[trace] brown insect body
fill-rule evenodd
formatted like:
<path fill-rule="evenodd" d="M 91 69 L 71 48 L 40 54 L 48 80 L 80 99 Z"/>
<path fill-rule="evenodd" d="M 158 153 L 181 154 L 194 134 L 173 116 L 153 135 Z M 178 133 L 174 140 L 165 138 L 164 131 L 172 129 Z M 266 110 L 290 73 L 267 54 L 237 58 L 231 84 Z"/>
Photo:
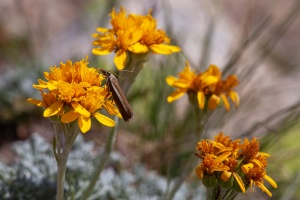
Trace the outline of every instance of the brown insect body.
<path fill-rule="evenodd" d="M 108 85 L 109 89 L 112 94 L 113 99 L 117 106 L 124 120 L 124 121 L 128 122 L 135 117 L 134 116 L 134 115 L 130 105 L 120 87 L 118 81 L 114 75 L 102 69 L 99 70 L 105 75 L 107 79 L 107 83 L 106 84 Z"/>

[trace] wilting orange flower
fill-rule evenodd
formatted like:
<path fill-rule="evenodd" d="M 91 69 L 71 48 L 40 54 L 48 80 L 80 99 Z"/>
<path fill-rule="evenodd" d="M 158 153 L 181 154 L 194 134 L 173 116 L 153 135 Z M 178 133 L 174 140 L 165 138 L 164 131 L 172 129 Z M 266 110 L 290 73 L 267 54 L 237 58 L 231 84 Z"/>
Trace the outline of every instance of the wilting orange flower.
<path fill-rule="evenodd" d="M 103 75 L 96 69 L 88 66 L 87 57 L 86 60 L 82 60 L 73 64 L 70 60 L 65 63 L 60 63 L 59 67 L 55 66 L 50 68 L 51 73 L 45 71 L 44 75 L 47 81 L 42 80 L 38 80 L 39 84 L 32 86 L 41 92 L 42 100 L 36 100 L 29 97 L 28 102 L 40 106 L 47 108 L 42 115 L 45 117 L 59 116 L 62 123 L 68 123 L 78 120 L 78 125 L 82 133 L 86 133 L 91 127 L 91 118 L 94 117 L 101 123 L 107 126 L 111 127 L 115 125 L 114 121 L 99 112 L 100 110 L 105 109 L 111 114 L 120 115 L 118 111 L 110 97 L 110 93 L 106 86 L 101 86 L 104 79 Z"/>
<path fill-rule="evenodd" d="M 110 15 L 112 28 L 111 29 L 103 28 L 97 28 L 97 33 L 93 34 L 93 37 L 97 39 L 93 43 L 94 46 L 96 46 L 92 51 L 93 54 L 98 55 L 106 55 L 112 52 L 116 53 L 114 61 L 118 69 L 121 70 L 124 68 L 128 58 L 128 52 L 137 53 L 135 54 L 145 53 L 151 50 L 152 52 L 160 54 L 169 54 L 180 51 L 180 47 L 169 45 L 170 40 L 166 34 L 163 30 L 157 29 L 157 24 L 156 20 L 152 16 L 150 11 L 146 16 L 133 14 L 129 14 L 128 17 L 123 7 L 121 7 L 119 13 L 116 13 L 114 9 L 112 11 Z"/>
<path fill-rule="evenodd" d="M 211 110 L 215 109 L 220 103 L 221 99 L 227 111 L 231 110 L 230 109 L 230 105 L 228 101 L 228 96 L 235 103 L 236 107 L 239 105 L 239 96 L 235 91 L 231 90 L 238 85 L 238 81 L 236 76 L 228 76 L 226 80 L 222 80 L 222 73 L 216 65 L 210 65 L 208 69 L 203 73 L 197 73 L 191 70 L 188 62 L 186 62 L 186 65 L 183 71 L 178 74 L 178 78 L 173 76 L 168 76 L 166 79 L 167 84 L 171 86 L 176 88 L 177 90 L 168 96 L 167 101 L 170 103 L 180 98 L 186 93 L 190 95 L 196 96 L 199 108 L 202 109 L 207 108 Z"/>
<path fill-rule="evenodd" d="M 206 177 L 210 177 L 210 182 L 212 179 L 212 175 L 219 187 L 230 189 L 234 188 L 237 192 L 241 191 L 246 192 L 246 186 L 250 186 L 252 192 L 255 185 L 260 188 L 270 196 L 272 196 L 271 192 L 266 188 L 263 181 L 265 180 L 271 184 L 274 188 L 278 188 L 276 182 L 266 174 L 267 159 L 270 155 L 263 152 L 259 152 L 259 143 L 256 138 L 250 141 L 246 138 L 242 144 L 240 139 L 232 141 L 229 136 L 225 136 L 221 133 L 216 136 L 214 140 L 203 140 L 197 144 L 195 155 L 203 161 L 196 167 L 195 171 L 197 176 L 205 181 L 204 185 L 207 184 Z"/>

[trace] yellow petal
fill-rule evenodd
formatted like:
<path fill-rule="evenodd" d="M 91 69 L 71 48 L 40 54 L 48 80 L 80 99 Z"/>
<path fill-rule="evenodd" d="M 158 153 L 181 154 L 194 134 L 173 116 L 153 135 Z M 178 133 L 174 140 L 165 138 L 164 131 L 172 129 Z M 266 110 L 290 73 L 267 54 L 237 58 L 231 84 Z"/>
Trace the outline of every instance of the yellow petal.
<path fill-rule="evenodd" d="M 172 86 L 177 88 L 186 89 L 190 88 L 190 82 L 186 80 L 180 79 L 176 81 L 175 81 Z"/>
<path fill-rule="evenodd" d="M 239 105 L 239 95 L 234 91 L 230 91 L 229 95 L 232 101 L 233 102 L 234 102 L 236 107 L 240 106 Z"/>
<path fill-rule="evenodd" d="M 171 86 L 173 86 L 173 83 L 178 80 L 178 78 L 173 76 L 168 76 L 166 79 L 167 84 Z"/>
<path fill-rule="evenodd" d="M 87 117 L 79 116 L 78 121 L 78 125 L 82 133 L 86 133 L 90 128 L 91 126 L 91 121 L 90 117 Z"/>
<path fill-rule="evenodd" d="M 198 165 L 195 170 L 195 172 L 198 177 L 198 178 L 202 179 L 203 178 L 203 174 L 204 170 L 202 165 Z"/>
<path fill-rule="evenodd" d="M 107 127 L 111 127 L 115 126 L 115 122 L 111 119 L 106 116 L 99 113 L 95 113 L 94 115 L 97 120 L 104 125 L 109 126 Z"/>
<path fill-rule="evenodd" d="M 221 94 L 221 98 L 227 111 L 230 111 L 230 105 L 227 98 L 224 94 Z"/>
<path fill-rule="evenodd" d="M 213 76 L 202 76 L 203 80 L 202 78 L 203 84 L 202 82 L 203 86 L 204 87 L 205 87 L 209 85 L 217 83 L 219 80 L 217 77 Z"/>
<path fill-rule="evenodd" d="M 57 86 L 55 84 L 59 83 L 55 81 L 52 81 L 47 83 L 47 87 L 50 91 L 58 89 L 57 88 Z"/>
<path fill-rule="evenodd" d="M 259 155 L 264 157 L 265 158 L 269 158 L 270 156 L 270 154 L 263 152 L 259 152 Z"/>
<path fill-rule="evenodd" d="M 126 51 L 120 50 L 116 53 L 116 54 L 114 58 L 114 62 L 116 66 L 119 70 L 121 70 L 125 67 L 126 63 L 127 55 L 126 56 Z"/>
<path fill-rule="evenodd" d="M 222 77 L 222 74 L 220 70 L 216 65 L 212 64 L 211 64 L 205 73 L 209 74 L 210 75 L 214 76 L 219 79 Z"/>
<path fill-rule="evenodd" d="M 226 152 L 218 156 L 215 160 L 215 161 L 219 163 L 223 162 L 226 158 L 229 158 L 227 157 L 231 155 L 231 152 Z"/>
<path fill-rule="evenodd" d="M 265 167 L 264 166 L 263 163 L 262 163 L 257 159 L 252 159 L 251 162 L 256 164 L 257 165 L 261 168 Z"/>
<path fill-rule="evenodd" d="M 247 163 L 249 164 L 242 165 L 241 168 L 244 174 L 246 174 L 250 171 L 249 170 L 253 168 L 253 164 L 251 163 Z"/>
<path fill-rule="evenodd" d="M 277 188 L 277 184 L 276 183 L 270 176 L 266 175 L 265 174 L 264 179 L 272 185 L 272 187 Z"/>
<path fill-rule="evenodd" d="M 92 48 L 92 53 L 95 55 L 107 55 L 111 53 L 111 50 L 110 50 L 106 48 L 94 48 L 93 50 Z"/>
<path fill-rule="evenodd" d="M 238 174 L 237 173 L 233 173 L 233 175 L 235 179 L 239 185 L 243 193 L 247 192 L 246 191 L 244 184 L 242 180 Z"/>
<path fill-rule="evenodd" d="M 232 174 L 232 172 L 228 171 L 223 171 L 221 175 L 221 180 L 224 180 L 222 181 L 227 182 L 231 176 Z"/>
<path fill-rule="evenodd" d="M 197 92 L 197 96 L 198 104 L 200 109 L 203 109 L 205 104 L 205 96 L 203 92 L 202 91 L 198 91 L 200 92 Z"/>
<path fill-rule="evenodd" d="M 48 117 L 56 115 L 62 110 L 63 106 L 64 105 L 62 101 L 58 101 L 54 103 L 45 110 L 43 114 L 44 117 Z"/>
<path fill-rule="evenodd" d="M 110 115 L 119 114 L 119 110 L 118 109 L 115 105 L 108 101 L 106 101 L 105 104 L 105 108 Z"/>
<path fill-rule="evenodd" d="M 62 108 L 57 114 L 58 116 L 62 116 L 64 114 L 64 110 Z"/>
<path fill-rule="evenodd" d="M 26 100 L 28 101 L 26 102 L 28 102 L 35 105 L 40 106 L 44 106 L 45 108 L 45 105 L 42 101 L 30 98 Z"/>
<path fill-rule="evenodd" d="M 154 53 L 161 54 L 169 54 L 173 53 L 172 48 L 170 48 L 170 45 L 162 44 L 153 44 L 149 47 Z M 180 47 L 179 50 L 180 52 Z M 176 52 L 177 52 L 177 51 L 173 51 Z M 174 49 L 176 50 L 176 48 Z"/>
<path fill-rule="evenodd" d="M 167 97 L 168 104 L 169 103 L 170 103 L 178 99 L 184 95 L 185 93 L 186 92 L 182 90 L 178 90 L 174 92 Z"/>
<path fill-rule="evenodd" d="M 236 75 L 230 75 L 232 76 L 228 76 L 225 82 L 226 82 L 226 87 L 228 88 L 232 88 L 238 85 L 239 83 Z"/>
<path fill-rule="evenodd" d="M 106 32 L 110 29 L 99 27 L 95 30 L 98 32 Z"/>
<path fill-rule="evenodd" d="M 210 110 L 214 110 L 218 105 L 220 101 L 220 97 L 218 97 L 218 96 L 214 94 L 212 95 L 211 96 L 208 103 L 208 109 Z"/>
<path fill-rule="evenodd" d="M 86 110 L 83 106 L 76 102 L 75 102 L 71 103 L 71 104 L 75 111 L 81 115 L 81 116 L 86 117 L 90 117 L 90 112 Z"/>
<path fill-rule="evenodd" d="M 141 30 L 135 28 L 135 29 L 130 30 L 129 28 L 127 31 L 131 32 L 128 39 L 130 44 L 134 44 L 141 40 L 141 39 L 143 36 L 144 32 Z"/>
<path fill-rule="evenodd" d="M 255 183 L 262 191 L 267 193 L 268 195 L 268 196 L 272 197 L 272 193 L 265 187 L 263 183 L 259 182 L 255 182 Z"/>
<path fill-rule="evenodd" d="M 72 110 L 64 114 L 61 118 L 61 122 L 65 123 L 69 123 L 77 119 L 77 118 L 81 115 L 74 110 Z"/>
<path fill-rule="evenodd" d="M 148 51 L 148 47 L 146 45 L 142 44 L 139 42 L 138 42 L 133 45 L 129 46 L 128 50 L 129 50 L 134 53 L 146 53 Z"/>

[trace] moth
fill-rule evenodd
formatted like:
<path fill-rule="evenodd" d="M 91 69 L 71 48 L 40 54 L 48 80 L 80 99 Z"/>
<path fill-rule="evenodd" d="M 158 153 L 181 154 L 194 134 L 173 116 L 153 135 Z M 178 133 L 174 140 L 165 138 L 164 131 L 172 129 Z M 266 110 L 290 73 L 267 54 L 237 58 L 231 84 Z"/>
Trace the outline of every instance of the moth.
<path fill-rule="evenodd" d="M 125 96 L 120 87 L 117 79 L 114 75 L 107 71 L 102 69 L 99 70 L 102 72 L 102 73 L 107 79 L 106 83 L 109 89 L 112 94 L 112 97 L 120 112 L 124 120 L 124 121 L 128 122 L 135 117 L 134 116 L 134 115 L 131 107 Z"/>

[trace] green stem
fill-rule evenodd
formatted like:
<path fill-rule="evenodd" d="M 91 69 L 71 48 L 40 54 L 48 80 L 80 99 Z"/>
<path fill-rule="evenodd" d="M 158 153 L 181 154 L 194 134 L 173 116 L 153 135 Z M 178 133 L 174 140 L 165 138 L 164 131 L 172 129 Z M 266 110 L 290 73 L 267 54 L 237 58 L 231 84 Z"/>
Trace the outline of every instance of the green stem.
<path fill-rule="evenodd" d="M 224 199 L 225 200 L 234 200 L 235 198 L 239 193 L 233 190 L 231 190 L 231 193 L 227 194 Z"/>
<path fill-rule="evenodd" d="M 196 131 L 197 139 L 200 140 L 202 136 L 204 131 L 205 121 L 204 117 L 205 113 L 205 111 L 199 109 L 198 105 L 195 105 L 195 110 L 196 114 L 195 119 Z"/>
<path fill-rule="evenodd" d="M 64 198 L 64 186 L 65 176 L 66 168 L 67 158 L 65 158 L 65 155 L 59 155 L 62 156 L 59 158 L 61 158 L 57 164 L 58 171 L 57 176 L 57 200 L 63 200 Z M 63 154 L 63 152 L 61 153 Z"/>
<path fill-rule="evenodd" d="M 217 187 L 211 188 L 207 188 L 207 193 L 206 200 L 219 200 L 220 189 L 217 185 Z"/>
<path fill-rule="evenodd" d="M 57 162 L 57 200 L 64 200 L 64 186 L 66 167 L 69 154 L 72 148 L 74 142 L 79 132 L 79 131 L 75 123 L 65 124 L 61 123 L 59 117 L 52 117 L 51 120 L 54 126 L 55 133 L 54 140 L 53 149 Z"/>
<path fill-rule="evenodd" d="M 60 136 L 62 129 L 59 122 L 58 123 L 58 119 L 54 120 L 53 119 L 53 123 L 55 132 L 55 138 L 54 153 L 56 157 L 57 163 L 57 197 L 56 195 L 57 200 L 63 200 L 64 198 L 64 184 L 66 165 L 67 164 L 63 163 L 63 152 L 61 149 L 61 145 L 60 141 L 61 141 Z"/>
<path fill-rule="evenodd" d="M 118 118 L 116 115 L 115 118 L 116 126 L 112 128 L 109 134 L 105 147 L 103 154 L 95 171 L 94 170 L 94 174 L 91 179 L 87 188 L 84 192 L 82 196 L 82 200 L 87 200 L 92 193 L 93 190 L 98 180 L 100 175 L 104 168 L 108 160 L 109 160 L 110 154 L 114 145 L 116 139 L 118 124 Z"/>
<path fill-rule="evenodd" d="M 118 72 L 119 78 L 120 87 L 122 88 L 124 94 L 127 94 L 128 92 L 128 91 L 135 80 L 138 74 L 143 67 L 144 63 L 147 62 L 149 55 L 148 53 L 138 54 L 128 52 L 128 60 L 124 69 Z M 124 81 L 122 80 L 123 78 L 124 80 Z"/>

